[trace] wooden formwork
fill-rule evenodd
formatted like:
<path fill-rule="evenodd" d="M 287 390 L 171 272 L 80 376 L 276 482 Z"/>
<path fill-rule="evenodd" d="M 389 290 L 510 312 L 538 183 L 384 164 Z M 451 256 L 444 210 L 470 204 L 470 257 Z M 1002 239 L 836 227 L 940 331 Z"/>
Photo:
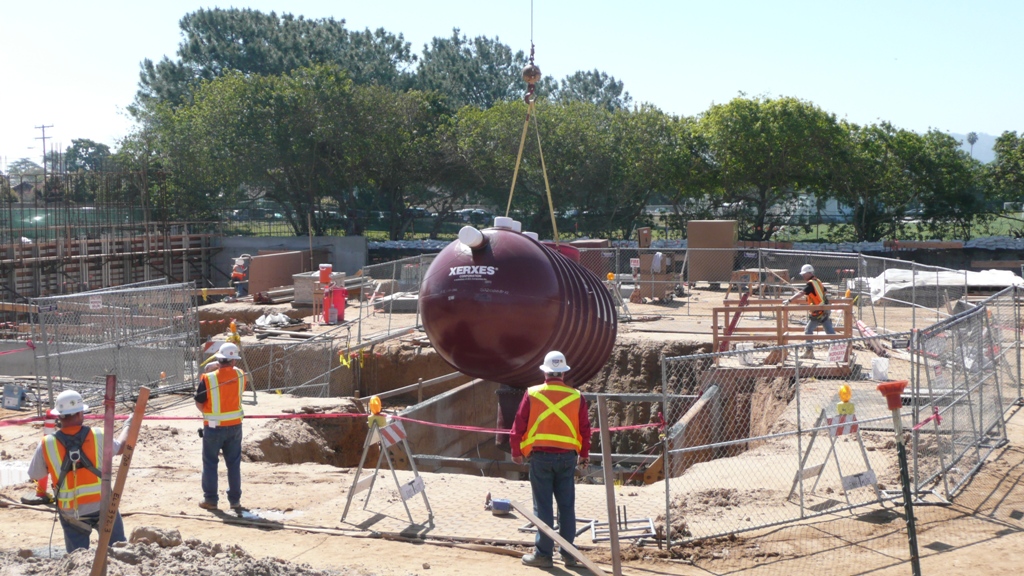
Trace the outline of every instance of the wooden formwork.
<path fill-rule="evenodd" d="M 209 277 L 212 234 L 178 234 L 145 233 L 121 238 L 109 236 L 97 238 L 60 238 L 32 243 L 13 243 L 0 247 L 0 282 L 6 284 L 7 292 L 5 299 L 9 299 L 12 292 L 18 297 L 35 297 L 65 294 L 138 282 L 166 276 L 171 282 L 185 282 Z"/>

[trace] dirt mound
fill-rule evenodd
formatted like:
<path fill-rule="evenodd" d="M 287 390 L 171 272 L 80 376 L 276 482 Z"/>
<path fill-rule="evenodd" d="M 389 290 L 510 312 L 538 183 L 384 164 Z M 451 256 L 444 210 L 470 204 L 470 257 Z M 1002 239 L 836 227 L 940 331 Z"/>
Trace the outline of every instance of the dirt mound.
<path fill-rule="evenodd" d="M 614 393 L 660 393 L 662 389 L 662 357 L 682 356 L 710 352 L 710 344 L 684 341 L 670 342 L 637 341 L 626 344 L 617 344 L 601 372 L 579 388 L 585 392 Z M 658 403 L 608 401 L 609 425 L 614 426 L 628 426 L 660 422 Z M 644 428 L 633 432 L 619 433 L 613 437 L 612 453 L 646 453 L 659 442 L 657 428 Z M 696 382 L 684 384 L 670 378 L 671 394 L 690 394 L 696 391 Z M 596 435 L 592 451 L 600 451 L 600 443 Z M 591 422 L 597 424 L 596 409 L 592 409 Z"/>
<path fill-rule="evenodd" d="M 275 558 L 256 559 L 239 546 L 224 546 L 194 539 L 190 539 L 175 547 L 163 548 L 156 544 L 141 542 L 115 545 L 109 549 L 107 573 L 112 576 L 243 576 L 335 576 L 345 574 L 359 574 L 359 571 L 323 571 L 314 569 L 305 564 L 297 564 Z M 81 549 L 56 559 L 30 557 L 26 559 L 10 553 L 0 553 L 0 574 L 8 575 L 73 576 L 89 576 L 96 551 Z"/>
<path fill-rule="evenodd" d="M 357 418 L 321 418 L 274 420 L 247 436 L 243 443 L 243 457 L 249 461 L 293 464 L 310 462 L 345 467 L 358 466 L 367 431 L 366 419 Z M 365 413 L 365 408 L 358 400 L 345 398 L 336 407 L 325 410 L 319 407 L 302 410 L 309 413 L 339 413 L 344 414 Z"/>

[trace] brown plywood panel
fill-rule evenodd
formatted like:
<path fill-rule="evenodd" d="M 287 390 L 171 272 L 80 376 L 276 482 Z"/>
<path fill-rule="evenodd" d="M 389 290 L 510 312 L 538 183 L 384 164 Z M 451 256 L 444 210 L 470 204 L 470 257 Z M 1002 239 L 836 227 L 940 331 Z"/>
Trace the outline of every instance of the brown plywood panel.
<path fill-rule="evenodd" d="M 699 281 L 714 282 L 728 282 L 731 277 L 735 256 L 735 248 L 738 236 L 738 225 L 736 220 L 690 220 L 687 225 L 688 271 L 687 280 L 691 282 Z M 719 249 L 702 253 L 699 249 Z"/>
<path fill-rule="evenodd" d="M 253 294 L 282 286 L 291 286 L 293 282 L 292 275 L 303 272 L 304 263 L 309 261 L 309 255 L 305 252 L 280 252 L 276 253 L 255 256 L 251 259 L 249 269 L 249 293 Z"/>

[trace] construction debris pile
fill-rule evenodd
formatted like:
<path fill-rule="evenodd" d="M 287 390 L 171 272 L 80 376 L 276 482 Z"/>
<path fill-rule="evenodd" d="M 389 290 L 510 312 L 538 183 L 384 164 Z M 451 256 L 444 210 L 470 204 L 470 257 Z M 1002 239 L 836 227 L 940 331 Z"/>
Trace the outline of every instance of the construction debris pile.
<path fill-rule="evenodd" d="M 205 542 L 195 539 L 183 540 L 176 530 L 166 531 L 151 527 L 139 527 L 133 531 L 129 543 L 115 544 L 109 551 L 107 574 L 127 576 L 234 576 L 249 575 L 272 576 L 335 576 L 358 573 L 358 571 L 321 571 L 304 564 L 298 564 L 275 558 L 255 558 L 239 546 Z M 51 559 L 32 555 L 32 550 L 25 549 L 16 554 L 0 552 L 0 573 L 48 576 L 89 576 L 94 558 L 94 550 L 83 549 Z"/>

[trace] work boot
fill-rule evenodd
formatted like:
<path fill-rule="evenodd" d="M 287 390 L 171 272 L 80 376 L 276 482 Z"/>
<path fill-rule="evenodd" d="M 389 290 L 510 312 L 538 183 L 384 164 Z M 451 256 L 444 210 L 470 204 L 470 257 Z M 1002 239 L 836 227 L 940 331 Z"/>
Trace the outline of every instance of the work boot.
<path fill-rule="evenodd" d="M 528 566 L 535 567 L 548 568 L 553 567 L 553 560 L 551 556 L 546 556 L 534 553 L 523 555 L 522 560 L 522 564 Z"/>
<path fill-rule="evenodd" d="M 808 359 L 814 359 L 815 357 L 814 353 L 813 348 L 808 348 L 802 356 L 803 358 Z"/>
<path fill-rule="evenodd" d="M 240 502 L 235 502 L 237 503 L 231 503 L 230 506 L 231 509 L 237 512 L 241 512 L 245 510 L 243 506 L 242 506 Z"/>
<path fill-rule="evenodd" d="M 563 552 L 561 555 L 562 560 L 566 568 L 573 568 L 581 566 L 581 562 L 574 557 L 568 554 Z"/>
<path fill-rule="evenodd" d="M 217 510 L 218 506 L 216 502 L 210 502 L 204 500 L 199 503 L 199 507 L 203 509 L 210 510 Z"/>

